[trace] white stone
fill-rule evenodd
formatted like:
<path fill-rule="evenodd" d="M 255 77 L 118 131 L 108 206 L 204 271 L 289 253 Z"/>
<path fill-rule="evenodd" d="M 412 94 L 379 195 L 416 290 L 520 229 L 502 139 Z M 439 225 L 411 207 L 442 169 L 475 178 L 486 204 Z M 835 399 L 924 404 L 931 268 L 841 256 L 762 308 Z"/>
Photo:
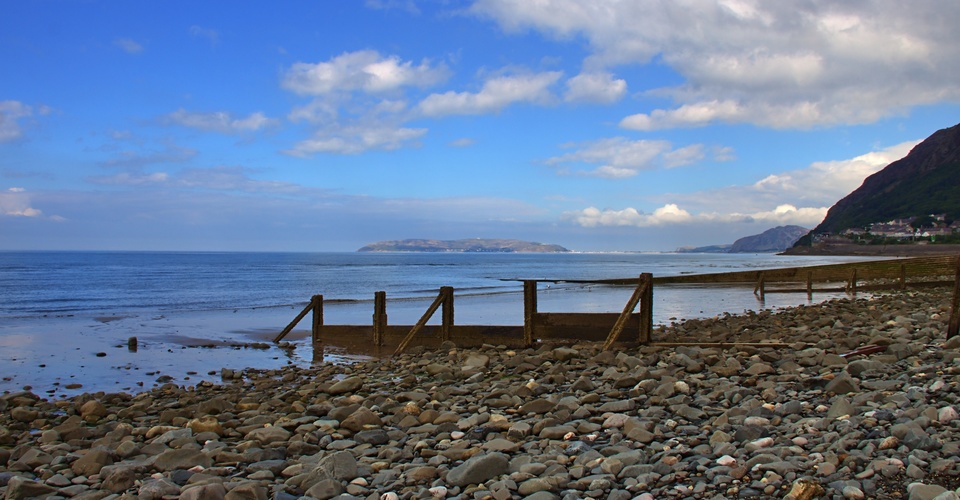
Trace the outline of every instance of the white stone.
<path fill-rule="evenodd" d="M 938 421 L 942 424 L 947 424 L 956 420 L 960 417 L 956 409 L 951 406 L 947 406 L 938 410 Z"/>
<path fill-rule="evenodd" d="M 737 460 L 729 455 L 724 455 L 716 460 L 717 464 L 723 466 L 728 466 L 733 467 L 737 462 Z"/>

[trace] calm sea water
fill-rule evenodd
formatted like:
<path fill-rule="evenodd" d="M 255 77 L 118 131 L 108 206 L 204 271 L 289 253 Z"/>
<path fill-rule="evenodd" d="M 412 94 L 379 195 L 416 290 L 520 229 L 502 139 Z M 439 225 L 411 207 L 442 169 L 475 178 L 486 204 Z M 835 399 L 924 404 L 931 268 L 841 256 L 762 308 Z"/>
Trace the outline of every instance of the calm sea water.
<path fill-rule="evenodd" d="M 323 294 L 327 300 L 371 301 L 375 291 L 386 290 L 389 300 L 434 297 L 441 286 L 454 286 L 458 297 L 521 291 L 521 279 L 577 280 L 634 277 L 645 271 L 660 276 L 833 263 L 851 260 L 843 257 L 790 257 L 767 254 L 740 255 L 607 253 L 598 254 L 364 253 L 243 253 L 113 252 L 0 252 L 0 320 L 19 318 L 46 318 L 69 315 L 90 317 L 148 313 L 175 313 L 292 306 L 306 302 L 312 294 Z"/>
<path fill-rule="evenodd" d="M 658 276 L 823 264 L 855 260 L 842 257 L 790 257 L 768 254 L 746 255 L 613 253 L 603 254 L 352 253 L 27 252 L 0 252 L 0 390 L 17 390 L 25 386 L 54 387 L 53 394 L 67 395 L 66 384 L 82 379 L 83 390 L 114 388 L 131 390 L 156 383 L 157 374 L 168 374 L 184 385 L 224 368 L 266 368 L 314 362 L 308 339 L 295 341 L 296 349 L 186 349 L 184 345 L 247 342 L 270 339 L 298 313 L 314 294 L 324 294 L 326 324 L 370 324 L 374 291 L 385 291 L 390 324 L 414 324 L 443 285 L 455 287 L 457 324 L 523 324 L 522 279 L 571 280 L 635 277 L 646 271 Z M 654 323 L 666 323 L 672 320 L 809 303 L 806 295 L 772 295 L 760 303 L 750 289 L 734 290 L 703 287 L 657 287 L 654 299 Z M 538 304 L 540 311 L 585 312 L 620 312 L 633 290 L 629 287 L 553 283 L 540 285 Z M 140 349 L 127 350 L 127 338 L 136 336 Z M 828 300 L 832 295 L 818 294 L 814 301 Z M 298 330 L 309 329 L 308 320 Z"/>

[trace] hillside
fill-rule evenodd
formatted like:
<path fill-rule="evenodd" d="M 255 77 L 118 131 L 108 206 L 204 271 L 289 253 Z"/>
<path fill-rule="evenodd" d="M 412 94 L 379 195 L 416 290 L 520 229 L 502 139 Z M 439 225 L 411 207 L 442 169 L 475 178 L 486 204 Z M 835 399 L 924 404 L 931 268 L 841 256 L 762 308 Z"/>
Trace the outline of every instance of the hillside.
<path fill-rule="evenodd" d="M 960 124 L 936 132 L 912 149 L 906 157 L 890 164 L 880 171 L 866 178 L 860 187 L 839 201 L 831 208 L 823 221 L 813 230 L 813 234 L 834 233 L 853 228 L 861 228 L 872 223 L 929 214 L 947 214 L 951 220 L 960 216 L 960 157 Z"/>
<path fill-rule="evenodd" d="M 526 252 L 551 253 L 566 252 L 570 250 L 558 245 L 546 244 L 510 239 L 479 239 L 447 240 L 410 239 L 378 242 L 360 248 L 357 252 L 493 252 L 497 253 Z"/>
<path fill-rule="evenodd" d="M 682 253 L 754 253 L 779 252 L 791 247 L 797 240 L 806 234 L 808 230 L 799 226 L 791 225 L 772 228 L 760 234 L 744 237 L 737 240 L 732 244 L 719 245 L 691 248 L 681 248 L 676 251 Z"/>
<path fill-rule="evenodd" d="M 730 249 L 728 253 L 752 253 L 775 252 L 783 251 L 789 248 L 809 231 L 805 228 L 793 225 L 775 227 L 757 235 L 749 236 L 736 240 Z"/>

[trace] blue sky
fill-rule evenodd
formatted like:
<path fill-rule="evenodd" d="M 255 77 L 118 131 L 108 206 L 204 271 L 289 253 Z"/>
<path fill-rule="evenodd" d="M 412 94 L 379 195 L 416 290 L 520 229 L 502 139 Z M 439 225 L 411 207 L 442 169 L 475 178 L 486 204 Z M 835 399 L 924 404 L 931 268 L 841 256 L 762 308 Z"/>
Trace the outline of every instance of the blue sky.
<path fill-rule="evenodd" d="M 561 245 L 583 251 L 669 251 L 682 246 L 726 243 L 785 223 L 815 227 L 831 205 L 934 131 L 960 123 L 960 3 L 931 0 L 838 2 L 540 0 L 269 2 L 90 2 L 5 2 L 0 16 L 0 249 L 219 250 L 351 251 L 372 241 L 409 238 L 517 238 Z"/>

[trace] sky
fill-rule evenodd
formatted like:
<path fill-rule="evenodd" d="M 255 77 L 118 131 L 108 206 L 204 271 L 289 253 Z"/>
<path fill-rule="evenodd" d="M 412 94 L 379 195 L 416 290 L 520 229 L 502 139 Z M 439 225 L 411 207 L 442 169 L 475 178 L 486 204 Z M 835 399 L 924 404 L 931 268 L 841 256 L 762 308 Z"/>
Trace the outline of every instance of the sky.
<path fill-rule="evenodd" d="M 814 228 L 833 204 L 929 135 L 960 120 L 960 3 L 935 0 L 780 1 L 722 0 L 227 1 L 11 1 L 0 4 L 0 250 L 352 251 L 374 241 L 404 239 L 513 238 L 561 245 L 578 251 L 672 251 L 680 247 L 722 244 L 784 224 Z"/>

